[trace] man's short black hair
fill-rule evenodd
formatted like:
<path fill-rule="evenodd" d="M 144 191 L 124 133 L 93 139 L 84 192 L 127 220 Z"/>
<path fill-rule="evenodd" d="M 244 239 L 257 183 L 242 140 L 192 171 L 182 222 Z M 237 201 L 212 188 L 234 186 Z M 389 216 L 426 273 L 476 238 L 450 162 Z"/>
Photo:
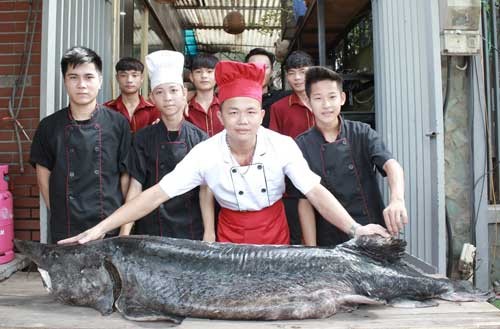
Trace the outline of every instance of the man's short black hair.
<path fill-rule="evenodd" d="M 115 68 L 117 74 L 120 71 L 138 71 L 142 73 L 144 72 L 144 67 L 143 63 L 139 60 L 135 58 L 131 57 L 123 57 L 116 63 Z"/>
<path fill-rule="evenodd" d="M 102 72 L 102 61 L 100 57 L 92 50 L 88 48 L 80 46 L 74 46 L 66 51 L 63 56 L 60 63 L 61 65 L 61 70 L 64 78 L 67 71 L 69 65 L 75 67 L 82 64 L 89 63 L 93 63 L 100 75 Z"/>
<path fill-rule="evenodd" d="M 308 69 L 306 73 L 305 80 L 305 90 L 308 97 L 310 97 L 312 84 L 322 81 L 333 81 L 337 82 L 337 86 L 342 93 L 343 87 L 343 79 L 341 75 L 327 68 L 318 66 L 313 66 Z"/>
<path fill-rule="evenodd" d="M 271 66 L 273 66 L 275 61 L 275 55 L 268 51 L 262 48 L 254 48 L 246 55 L 245 60 L 247 63 L 250 58 L 250 57 L 257 55 L 263 55 L 268 57 L 270 62 Z"/>
<path fill-rule="evenodd" d="M 219 60 L 216 56 L 209 54 L 198 54 L 192 58 L 190 68 L 191 72 L 197 69 L 203 68 L 210 69 L 214 69 Z"/>
<path fill-rule="evenodd" d="M 286 70 L 313 66 L 314 62 L 311 56 L 305 52 L 304 51 L 296 50 L 291 53 L 286 60 L 285 67 Z"/>

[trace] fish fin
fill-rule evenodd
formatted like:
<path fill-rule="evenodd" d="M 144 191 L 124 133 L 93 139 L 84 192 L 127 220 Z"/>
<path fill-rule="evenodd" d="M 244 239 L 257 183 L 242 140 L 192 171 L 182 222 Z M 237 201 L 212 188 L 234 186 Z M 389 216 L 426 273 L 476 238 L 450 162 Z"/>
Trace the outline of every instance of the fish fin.
<path fill-rule="evenodd" d="M 351 295 L 347 295 L 340 298 L 339 297 L 339 301 L 343 303 L 354 304 L 365 304 L 382 305 L 386 303 L 385 300 L 374 298 L 369 297 L 362 295 L 355 294 Z"/>
<path fill-rule="evenodd" d="M 387 304 L 395 308 L 422 308 L 433 307 L 438 306 L 439 303 L 435 300 L 430 299 L 426 300 L 413 300 L 401 298 L 395 298 L 397 299 L 393 299 Z"/>
<path fill-rule="evenodd" d="M 405 253 L 406 241 L 390 237 L 391 238 L 384 238 L 378 235 L 370 235 L 368 236 L 360 236 L 338 246 L 339 247 L 343 247 L 359 253 L 381 262 L 393 263 L 401 259 Z"/>
<path fill-rule="evenodd" d="M 122 315 L 122 316 L 128 320 L 139 321 L 167 321 L 171 322 L 175 324 L 181 324 L 185 317 L 152 310 L 150 309 L 145 310 L 137 308 L 131 309 L 133 308 L 127 308 L 126 310 L 122 310 L 117 308 L 117 309 Z"/>
<path fill-rule="evenodd" d="M 340 308 L 342 312 L 350 312 L 358 308 L 359 304 L 382 305 L 383 305 L 387 302 L 385 300 L 373 298 L 362 295 L 352 294 L 354 295 L 349 295 L 343 296 L 337 299 Z"/>

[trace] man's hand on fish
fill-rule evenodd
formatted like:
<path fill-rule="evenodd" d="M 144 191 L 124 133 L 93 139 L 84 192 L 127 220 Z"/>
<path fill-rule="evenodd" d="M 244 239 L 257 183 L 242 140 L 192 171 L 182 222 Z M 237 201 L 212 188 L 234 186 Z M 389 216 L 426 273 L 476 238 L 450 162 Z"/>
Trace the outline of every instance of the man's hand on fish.
<path fill-rule="evenodd" d="M 383 215 L 387 229 L 392 235 L 397 235 L 404 227 L 404 225 L 408 223 L 408 219 L 407 212 L 404 201 L 399 199 L 393 199 L 389 204 L 383 211 Z"/>
<path fill-rule="evenodd" d="M 354 236 L 370 235 L 377 234 L 385 238 L 391 237 L 388 231 L 383 227 L 377 224 L 368 224 L 366 225 L 357 227 L 357 228 L 354 233 Z"/>
<path fill-rule="evenodd" d="M 100 230 L 99 225 L 97 225 L 75 236 L 62 240 L 58 241 L 57 244 L 69 244 L 73 243 L 84 244 L 91 241 L 102 239 L 104 238 L 105 234 Z"/>

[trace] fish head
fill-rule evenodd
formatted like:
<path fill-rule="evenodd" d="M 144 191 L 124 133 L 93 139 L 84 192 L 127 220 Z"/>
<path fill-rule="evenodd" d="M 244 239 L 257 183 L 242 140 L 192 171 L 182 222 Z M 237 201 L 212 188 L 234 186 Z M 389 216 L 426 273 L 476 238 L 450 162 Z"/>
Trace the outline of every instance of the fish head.
<path fill-rule="evenodd" d="M 32 260 L 39 268 L 45 286 L 52 294 L 65 303 L 72 305 L 83 305 L 92 307 L 104 314 L 110 314 L 113 310 L 113 304 L 116 297 L 115 289 L 116 275 L 110 272 L 109 267 L 113 268 L 109 259 L 109 255 L 104 248 L 100 248 L 101 242 L 90 243 L 86 245 L 49 245 L 31 241 L 14 240 L 18 250 Z"/>
<path fill-rule="evenodd" d="M 31 260 L 40 268 L 47 270 L 52 262 L 54 258 L 58 258 L 58 253 L 54 252 L 55 246 L 44 244 L 38 242 L 32 241 L 19 240 L 15 239 L 14 243 L 18 251 L 29 258 Z"/>

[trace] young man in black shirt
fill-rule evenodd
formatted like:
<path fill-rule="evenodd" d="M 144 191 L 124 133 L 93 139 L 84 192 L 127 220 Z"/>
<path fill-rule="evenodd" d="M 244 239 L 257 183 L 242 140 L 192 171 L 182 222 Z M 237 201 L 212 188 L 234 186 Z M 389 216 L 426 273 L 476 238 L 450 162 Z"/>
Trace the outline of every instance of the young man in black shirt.
<path fill-rule="evenodd" d="M 122 115 L 97 104 L 96 99 L 102 84 L 102 62 L 99 56 L 90 49 L 76 46 L 66 51 L 61 61 L 61 67 L 65 87 L 69 97 L 69 105 L 42 120 L 37 128 L 31 147 L 30 161 L 35 168 L 40 192 L 50 212 L 50 241 L 54 242 L 84 231 L 101 221 L 121 206 L 128 188 L 127 160 L 131 139 L 128 122 Z"/>
<path fill-rule="evenodd" d="M 296 141 L 311 169 L 321 177 L 321 184 L 329 190 L 356 221 L 361 225 L 378 224 L 386 227 L 390 234 L 396 235 L 408 221 L 404 198 L 404 176 L 403 169 L 385 146 L 379 135 L 368 124 L 343 119 L 340 113 L 341 107 L 344 103 L 346 96 L 342 89 L 342 77 L 336 73 L 323 67 L 310 67 L 306 74 L 306 91 L 315 119 L 315 126 L 297 137 Z M 339 230 L 324 219 L 315 211 L 305 197 L 301 196 L 298 207 L 299 215 L 303 230 L 303 237 L 306 245 L 332 246 L 348 240 L 348 235 Z M 390 200 L 388 206 L 384 205 L 377 181 L 375 167 L 383 176 L 387 176 L 390 193 Z M 315 221 L 316 225 L 310 224 Z"/>

